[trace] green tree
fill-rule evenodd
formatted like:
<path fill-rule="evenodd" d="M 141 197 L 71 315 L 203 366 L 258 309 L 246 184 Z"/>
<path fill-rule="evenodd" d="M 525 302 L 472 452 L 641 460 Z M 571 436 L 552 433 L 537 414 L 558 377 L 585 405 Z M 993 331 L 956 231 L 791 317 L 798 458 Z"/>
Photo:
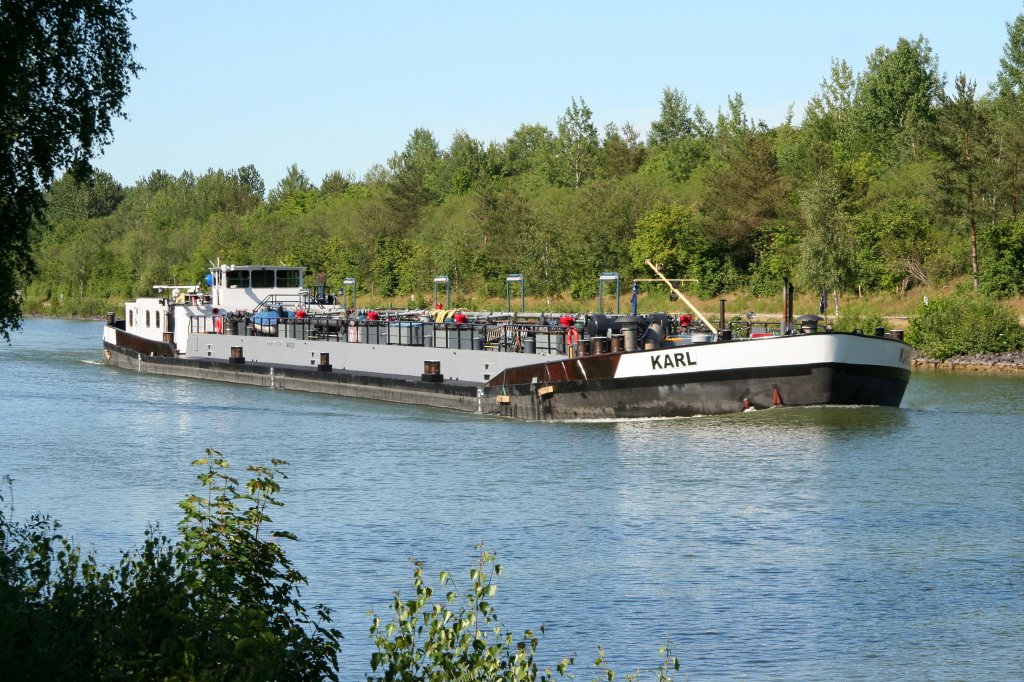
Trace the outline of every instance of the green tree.
<path fill-rule="evenodd" d="M 803 239 L 800 273 L 802 281 L 806 288 L 812 290 L 823 288 L 836 292 L 846 291 L 854 282 L 854 245 L 840 187 L 836 179 L 827 175 L 821 177 L 818 182 L 803 192 L 801 197 L 807 231 Z"/>
<path fill-rule="evenodd" d="M 111 139 L 112 120 L 122 116 L 131 78 L 139 73 L 140 66 L 134 61 L 129 22 L 133 17 L 127 0 L 35 0 L 31 1 L 1 0 L 0 5 L 0 226 L 0 334 L 9 341 L 9 330 L 20 328 L 21 310 L 16 291 L 34 271 L 30 240 L 33 221 L 41 218 L 45 204 L 44 191 L 60 168 L 74 169 L 76 176 L 85 177 L 98 150 Z"/>
<path fill-rule="evenodd" d="M 853 105 L 857 82 L 855 75 L 845 60 L 833 58 L 831 65 L 829 77 L 821 82 L 819 93 L 811 98 L 806 108 L 807 117 L 812 120 L 829 120 L 830 124 L 837 127 L 841 126 L 849 116 Z"/>
<path fill-rule="evenodd" d="M 319 195 L 315 187 L 305 173 L 298 168 L 297 164 L 293 164 L 288 167 L 285 175 L 271 191 L 268 196 L 268 203 L 272 209 L 293 213 L 305 213 L 313 207 Z"/>
<path fill-rule="evenodd" d="M 237 171 L 226 171 L 219 169 L 215 171 L 211 169 L 195 180 L 195 198 L 198 220 L 204 221 L 214 214 L 219 212 L 243 214 L 251 211 L 261 204 L 263 198 L 262 193 L 257 194 L 247 180 L 243 177 L 241 169 Z"/>
<path fill-rule="evenodd" d="M 264 198 L 266 190 L 264 181 L 253 164 L 248 164 L 238 169 L 238 176 L 240 182 L 250 195 L 261 201 Z"/>
<path fill-rule="evenodd" d="M 452 294 L 456 297 L 478 284 L 473 279 L 475 274 L 471 265 L 475 254 L 485 250 L 484 224 L 480 219 L 477 193 L 473 192 L 449 198 L 440 206 L 425 212 L 422 223 L 423 229 L 411 238 L 429 253 L 429 265 L 434 269 L 429 274 L 429 278 L 441 274 L 451 277 Z M 419 282 L 418 290 L 423 291 L 430 287 L 431 278 Z"/>
<path fill-rule="evenodd" d="M 125 196 L 125 190 L 110 174 L 102 171 L 96 171 L 83 181 L 75 177 L 72 173 L 66 172 L 48 187 L 45 194 L 45 221 L 48 226 L 106 216 L 114 212 Z"/>
<path fill-rule="evenodd" d="M 377 240 L 372 263 L 374 279 L 377 287 L 377 293 L 381 296 L 388 297 L 400 293 L 408 293 L 399 290 L 402 269 L 409 256 L 406 240 L 395 237 L 383 237 Z"/>
<path fill-rule="evenodd" d="M 915 40 L 899 39 L 894 50 L 880 45 L 868 58 L 866 72 L 858 79 L 853 112 L 853 124 L 857 138 L 856 143 L 857 150 L 871 155 L 884 165 L 896 163 L 904 155 L 913 159 L 925 151 L 929 133 L 935 121 L 935 106 L 942 92 L 943 83 L 939 74 L 937 61 L 927 40 L 921 35 Z"/>
<path fill-rule="evenodd" d="M 1020 14 L 1011 22 L 1006 22 L 1007 40 L 1003 48 L 1003 55 L 1000 59 L 1000 68 L 997 74 L 997 82 L 998 92 L 1003 95 L 1024 95 L 1024 14 Z"/>
<path fill-rule="evenodd" d="M 390 175 L 387 182 L 389 193 L 386 200 L 388 207 L 392 214 L 391 218 L 400 234 L 406 234 L 419 226 L 420 213 L 426 206 L 438 203 L 443 195 L 440 185 L 438 173 L 441 155 L 438 143 L 431 132 L 422 128 L 416 128 L 410 137 L 403 151 L 392 156 L 388 164 Z"/>
<path fill-rule="evenodd" d="M 440 156 L 437 173 L 439 190 L 444 196 L 464 194 L 480 181 L 485 173 L 486 164 L 483 145 L 463 131 L 456 131 L 451 144 Z"/>
<path fill-rule="evenodd" d="M 1021 198 L 1024 194 L 1024 14 L 1020 14 L 1012 23 L 1006 22 L 1007 41 L 1004 46 L 996 81 L 995 133 L 998 143 L 994 147 L 995 183 L 1008 198 L 1010 219 L 1016 220 L 1020 211 Z"/>
<path fill-rule="evenodd" d="M 647 142 L 650 149 L 648 154 L 646 167 L 647 171 L 662 172 L 674 181 L 685 182 L 692 172 L 708 159 L 713 128 L 702 109 L 696 107 L 692 111 L 685 95 L 677 89 L 666 87 L 663 92 L 659 119 L 652 122 Z"/>
<path fill-rule="evenodd" d="M 558 150 L 557 157 L 563 177 L 567 177 L 565 184 L 578 189 L 583 183 L 596 175 L 599 146 L 598 131 L 592 120 L 592 111 L 581 97 L 578 104 L 574 96 L 562 117 L 558 118 Z"/>
<path fill-rule="evenodd" d="M 779 218 L 779 204 L 789 190 L 781 173 L 774 143 L 763 123 L 752 124 L 744 114 L 742 97 L 729 98 L 729 113 L 720 115 L 716 130 L 716 159 L 707 176 L 701 211 L 712 235 L 739 249 L 746 261 L 753 257 L 750 252 L 751 236 L 761 225 Z"/>
<path fill-rule="evenodd" d="M 666 146 L 674 142 L 695 136 L 697 132 L 695 122 L 691 116 L 689 104 L 685 95 L 679 89 L 664 87 L 660 109 L 660 115 L 659 119 L 651 123 L 647 141 L 650 146 Z"/>
<path fill-rule="evenodd" d="M 728 258 L 728 250 L 723 243 L 708 236 L 702 227 L 698 216 L 688 207 L 678 204 L 664 204 L 654 208 L 637 222 L 635 235 L 628 245 L 632 268 L 637 272 L 649 272 L 643 261 L 649 259 L 660 267 L 667 276 L 695 279 L 697 292 L 703 296 L 714 296 L 733 284 L 737 272 Z"/>
<path fill-rule="evenodd" d="M 976 84 L 961 73 L 955 81 L 955 97 L 943 99 L 939 144 L 939 148 L 946 162 L 943 169 L 942 180 L 952 215 L 962 216 L 968 227 L 971 250 L 971 264 L 974 289 L 979 289 L 979 273 L 977 239 L 977 225 L 979 197 L 979 170 L 990 133 L 990 129 L 985 110 L 975 99 Z"/>
<path fill-rule="evenodd" d="M 472 247 L 475 275 L 482 291 L 492 296 L 504 292 L 504 276 L 511 272 L 525 272 L 532 291 L 541 291 L 549 273 L 554 266 L 552 262 L 553 252 L 558 242 L 543 230 L 544 223 L 539 221 L 531 207 L 531 202 L 518 188 L 516 182 L 488 182 L 482 185 L 475 197 L 475 202 L 469 212 L 476 224 L 478 237 Z"/>
<path fill-rule="evenodd" d="M 643 163 L 645 149 L 640 141 L 638 133 L 631 124 L 627 123 L 623 125 L 621 129 L 614 123 L 609 123 L 606 127 L 600 154 L 600 167 L 602 176 L 608 178 L 624 177 L 635 173 Z"/>
<path fill-rule="evenodd" d="M 320 192 L 323 196 L 329 196 L 343 193 L 348 187 L 352 185 L 353 179 L 337 170 L 334 170 L 327 173 L 322 180 L 319 188 Z"/>
<path fill-rule="evenodd" d="M 981 272 L 981 290 L 984 294 L 1000 297 L 1005 297 L 1024 294 L 1024 284 L 1021 273 L 1024 273 L 1024 222 L 1018 221 L 1001 220 L 990 226 L 980 234 L 980 240 L 983 247 L 983 261 L 985 265 Z"/>
<path fill-rule="evenodd" d="M 557 145 L 555 136 L 548 128 L 540 124 L 528 125 L 524 124 L 518 127 L 503 145 L 500 164 L 502 174 L 506 176 L 532 176 L 546 184 L 550 182 L 553 163 Z"/>
<path fill-rule="evenodd" d="M 800 235 L 792 224 L 781 222 L 775 222 L 762 224 L 752 235 L 754 258 L 750 266 L 750 289 L 756 296 L 776 295 L 781 289 L 784 280 L 793 280 L 795 271 L 799 263 Z"/>
<path fill-rule="evenodd" d="M 562 283 L 577 298 L 589 297 L 597 293 L 597 275 L 603 271 L 627 272 L 630 268 L 629 244 L 639 220 L 656 205 L 661 197 L 648 179 L 635 176 L 613 179 L 597 179 L 578 189 L 563 188 L 548 195 L 548 211 L 542 223 L 551 227 L 552 258 L 558 265 L 553 270 L 563 276 Z"/>
<path fill-rule="evenodd" d="M 636 233 L 629 246 L 633 271 L 642 272 L 648 271 L 644 261 L 649 259 L 672 276 L 680 276 L 691 271 L 692 256 L 707 249 L 708 242 L 699 229 L 697 217 L 691 209 L 678 204 L 672 204 L 657 207 L 638 222 Z"/>
<path fill-rule="evenodd" d="M 801 180 L 812 179 L 824 172 L 834 172 L 842 177 L 849 174 L 847 170 L 852 111 L 857 82 L 852 70 L 845 60 L 833 59 L 829 76 L 821 82 L 819 93 L 813 96 L 807 105 L 799 139 L 804 143 L 799 150 L 799 158 L 795 164 Z"/>

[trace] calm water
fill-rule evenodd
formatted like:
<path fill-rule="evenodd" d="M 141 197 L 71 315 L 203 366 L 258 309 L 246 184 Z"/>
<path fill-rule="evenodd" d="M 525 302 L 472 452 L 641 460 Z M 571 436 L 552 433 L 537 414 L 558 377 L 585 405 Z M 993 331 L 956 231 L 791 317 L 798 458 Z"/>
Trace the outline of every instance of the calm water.
<path fill-rule="evenodd" d="M 42 510 L 58 518 L 75 539 L 110 560 L 139 542 L 148 523 L 157 522 L 173 534 L 177 500 L 197 488 L 190 463 L 209 446 L 223 451 L 238 469 L 279 456 L 291 461 L 277 523 L 300 534 L 288 553 L 310 580 L 306 601 L 328 603 L 345 635 L 342 665 L 344 679 L 361 679 L 369 668 L 368 608 L 385 614 L 393 590 L 410 590 L 410 556 L 424 561 L 430 576 L 448 568 L 464 584 L 478 542 L 496 550 L 504 567 L 496 607 L 505 624 L 516 631 L 545 624 L 540 657 L 549 662 L 574 652 L 587 663 L 601 644 L 619 674 L 658 665 L 658 647 L 669 637 L 689 679 L 1024 679 L 1024 489 L 1024 378 L 915 374 L 902 408 L 791 409 L 718 417 L 589 424 L 532 424 L 412 407 L 139 375 L 100 366 L 100 324 L 32 319 L 0 352 L 3 418 L 0 471 L 15 480 L 2 493 L 17 519 Z"/>

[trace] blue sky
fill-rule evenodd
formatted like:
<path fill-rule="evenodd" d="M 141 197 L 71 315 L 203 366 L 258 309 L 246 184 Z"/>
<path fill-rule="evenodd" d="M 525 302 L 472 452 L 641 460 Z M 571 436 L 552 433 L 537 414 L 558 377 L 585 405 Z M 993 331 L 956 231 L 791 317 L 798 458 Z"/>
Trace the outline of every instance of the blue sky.
<path fill-rule="evenodd" d="M 483 142 L 504 141 L 520 124 L 540 123 L 553 129 L 573 97 L 585 99 L 597 125 L 632 123 L 643 135 L 658 116 L 663 88 L 673 86 L 713 117 L 731 94 L 741 92 L 749 115 L 777 126 L 791 104 L 799 121 L 807 100 L 817 92 L 833 57 L 845 59 L 857 73 L 875 47 L 924 34 L 949 79 L 962 72 L 979 83 L 979 92 L 994 80 L 1006 38 L 1005 24 L 1024 11 L 1021 0 L 960 2 L 908 1 L 807 2 L 569 1 L 372 2 L 136 0 L 133 37 L 143 71 L 125 105 L 130 120 L 116 123 L 113 142 L 95 164 L 127 185 L 157 169 L 177 174 L 254 164 L 270 189 L 294 162 L 317 184 L 332 169 L 358 177 L 402 148 L 415 128 L 427 128 L 444 148 L 458 129 Z"/>

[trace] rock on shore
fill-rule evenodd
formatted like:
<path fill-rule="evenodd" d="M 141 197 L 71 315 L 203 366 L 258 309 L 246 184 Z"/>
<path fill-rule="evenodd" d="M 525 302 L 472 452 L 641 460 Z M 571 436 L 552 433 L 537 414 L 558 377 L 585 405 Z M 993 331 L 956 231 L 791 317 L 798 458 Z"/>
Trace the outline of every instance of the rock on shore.
<path fill-rule="evenodd" d="M 1024 374 L 1024 352 L 1009 352 L 985 353 L 953 357 L 945 360 L 936 360 L 922 356 L 915 351 L 912 361 L 913 370 L 931 370 L 984 373 L 1019 373 Z"/>

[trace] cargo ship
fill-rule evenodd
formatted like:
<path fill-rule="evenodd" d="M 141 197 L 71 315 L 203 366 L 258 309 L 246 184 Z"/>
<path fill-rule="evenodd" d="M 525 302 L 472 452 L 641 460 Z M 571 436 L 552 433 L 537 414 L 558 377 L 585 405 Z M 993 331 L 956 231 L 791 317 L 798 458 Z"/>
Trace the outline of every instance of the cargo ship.
<path fill-rule="evenodd" d="M 126 302 L 122 320 L 109 313 L 103 331 L 104 361 L 111 366 L 146 373 L 404 403 L 530 420 L 593 420 L 713 415 L 784 406 L 841 405 L 899 406 L 911 375 L 911 351 L 899 331 L 833 332 L 815 315 L 792 318 L 792 289 L 787 285 L 782 322 L 757 324 L 751 320 L 727 330 L 723 305 L 717 326 L 694 309 L 694 315 L 594 313 L 471 312 L 443 306 L 428 309 L 372 310 L 356 308 L 355 287 L 328 296 L 321 276 L 314 287 L 306 288 L 302 267 L 220 264 L 212 266 L 204 286 L 156 286 L 155 295 Z M 671 281 L 658 273 L 675 295 L 682 296 Z"/>

